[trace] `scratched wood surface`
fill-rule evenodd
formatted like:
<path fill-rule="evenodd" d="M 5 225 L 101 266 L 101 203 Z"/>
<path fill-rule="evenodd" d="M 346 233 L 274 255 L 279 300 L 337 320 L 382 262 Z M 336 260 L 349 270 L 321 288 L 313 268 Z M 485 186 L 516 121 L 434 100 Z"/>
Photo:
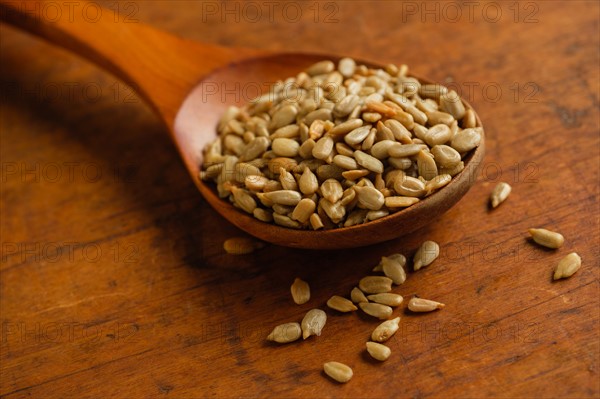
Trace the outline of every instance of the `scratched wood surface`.
<path fill-rule="evenodd" d="M 269 246 L 250 256 L 234 257 L 221 250 L 224 239 L 240 233 L 211 210 L 197 193 L 158 119 L 124 84 L 79 58 L 5 26 L 0 26 L 2 195 L 1 202 L 1 395 L 8 398 L 29 397 L 599 397 L 599 151 L 599 2 L 578 0 L 510 3 L 378 2 L 235 3 L 207 2 L 105 2 L 130 18 L 115 16 L 115 23 L 144 22 L 185 37 L 223 45 L 330 52 L 386 62 L 407 63 L 420 75 L 455 86 L 477 109 L 487 129 L 487 157 L 478 183 L 452 210 L 415 234 L 371 247 L 342 251 L 305 251 Z M 264 339 L 274 325 L 299 320 L 309 308 L 322 307 L 331 294 L 345 295 L 383 256 L 397 251 L 411 256 L 425 238 L 441 243 L 441 259 L 409 277 L 396 291 L 408 297 L 414 294 L 442 301 L 448 306 L 437 313 L 417 316 L 400 309 L 401 329 L 389 343 L 394 354 L 382 365 L 365 355 L 364 344 L 377 322 L 361 314 L 340 315 L 330 311 L 322 336 L 283 346 L 271 345 Z M 530 244 L 526 230 L 535 225 L 561 231 L 567 240 L 563 248 L 553 252 Z M 569 280 L 551 282 L 552 269 L 560 258 L 573 250 L 582 256 L 583 268 Z M 330 382 L 321 371 L 323 361 L 341 361 L 353 367 L 355 376 L 346 386 Z M 489 212 L 486 199 L 492 187 L 500 180 L 513 184 L 513 194 L 499 209 Z M 311 283 L 311 302 L 298 307 L 290 300 L 289 285 L 297 275 Z"/>

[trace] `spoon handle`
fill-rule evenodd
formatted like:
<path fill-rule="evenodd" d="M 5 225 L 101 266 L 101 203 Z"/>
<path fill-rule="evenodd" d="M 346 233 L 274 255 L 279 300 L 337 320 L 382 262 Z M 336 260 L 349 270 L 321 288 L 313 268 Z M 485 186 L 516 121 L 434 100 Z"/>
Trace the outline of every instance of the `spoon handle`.
<path fill-rule="evenodd" d="M 175 116 L 182 102 L 190 91 L 203 76 L 216 69 L 238 60 L 262 54 L 259 50 L 227 48 L 183 39 L 160 31 L 137 21 L 131 21 L 116 12 L 85 1 L 67 2 L 36 0 L 0 0 L 0 20 L 36 35 L 73 52 L 104 68 L 128 84 L 153 105 L 171 130 Z"/>

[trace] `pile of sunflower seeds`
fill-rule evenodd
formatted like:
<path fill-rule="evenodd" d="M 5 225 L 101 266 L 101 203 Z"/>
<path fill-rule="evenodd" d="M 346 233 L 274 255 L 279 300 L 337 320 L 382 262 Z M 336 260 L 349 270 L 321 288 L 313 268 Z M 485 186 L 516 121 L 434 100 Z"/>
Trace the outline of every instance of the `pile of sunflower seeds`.
<path fill-rule="evenodd" d="M 456 92 L 436 84 L 423 84 L 415 78 L 408 76 L 406 66 L 389 65 L 383 70 L 356 64 L 351 58 L 344 58 L 336 65 L 331 61 L 318 62 L 296 76 L 276 83 L 270 91 L 241 108 L 231 106 L 219 121 L 217 139 L 205 148 L 200 179 L 215 182 L 219 197 L 230 201 L 238 208 L 260 220 L 291 228 L 316 230 L 350 226 L 381 218 L 412 205 L 446 185 L 464 168 L 463 158 L 480 143 L 483 132 L 472 109 L 466 108 Z"/>

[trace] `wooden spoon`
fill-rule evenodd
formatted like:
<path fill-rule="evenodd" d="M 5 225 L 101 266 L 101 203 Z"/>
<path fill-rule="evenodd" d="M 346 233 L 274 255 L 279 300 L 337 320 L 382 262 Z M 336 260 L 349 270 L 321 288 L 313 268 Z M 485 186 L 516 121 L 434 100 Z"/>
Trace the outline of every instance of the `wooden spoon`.
<path fill-rule="evenodd" d="M 115 22 L 115 12 L 94 6 L 100 12 L 91 18 L 85 10 L 86 3 L 49 2 L 26 0 L 0 0 L 0 19 L 74 52 L 104 68 L 131 86 L 150 104 L 165 123 L 190 175 L 207 202 L 226 219 L 244 231 L 265 241 L 289 247 L 321 249 L 350 248 L 389 240 L 411 232 L 424 225 L 435 221 L 462 197 L 475 182 L 484 154 L 484 142 L 465 159 L 465 169 L 444 188 L 411 207 L 375 221 L 346 228 L 318 231 L 289 229 L 259 221 L 237 209 L 217 196 L 214 188 L 199 180 L 199 171 L 202 160 L 202 148 L 216 136 L 216 126 L 222 112 L 230 105 L 241 105 L 268 89 L 269 85 L 280 79 L 295 75 L 309 65 L 326 58 L 336 61 L 340 58 L 315 54 L 277 54 L 255 49 L 228 48 L 185 40 L 157 30 L 140 23 Z M 382 66 L 365 62 L 369 66 Z"/>

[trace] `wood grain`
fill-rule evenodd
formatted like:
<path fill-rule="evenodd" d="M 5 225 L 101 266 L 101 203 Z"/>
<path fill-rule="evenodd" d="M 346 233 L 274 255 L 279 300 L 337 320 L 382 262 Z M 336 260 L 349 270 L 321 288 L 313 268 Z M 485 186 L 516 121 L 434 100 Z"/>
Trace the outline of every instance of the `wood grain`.
<path fill-rule="evenodd" d="M 133 18 L 186 37 L 224 45 L 331 52 L 387 62 L 408 63 L 415 72 L 438 81 L 457 82 L 484 122 L 487 135 L 487 159 L 477 185 L 437 222 L 407 237 L 361 249 L 338 251 L 303 251 L 270 246 L 248 257 L 224 255 L 222 241 L 240 232 L 220 218 L 198 195 L 165 131 L 148 107 L 118 80 L 76 57 L 0 24 L 0 129 L 2 166 L 0 316 L 2 324 L 0 394 L 6 397 L 241 397 L 598 397 L 600 393 L 598 206 L 599 57 L 598 2 L 520 2 L 517 21 L 509 3 L 499 3 L 503 14 L 495 24 L 482 16 L 484 3 L 474 9 L 471 23 L 465 5 L 461 19 L 452 22 L 444 13 L 422 15 L 421 2 L 340 2 L 331 11 L 319 2 L 317 22 L 310 3 L 297 3 L 304 13 L 296 22 L 278 12 L 254 22 L 243 16 L 208 14 L 207 2 L 118 2 L 121 12 L 133 14 Z M 389 343 L 394 354 L 384 365 L 369 360 L 363 346 L 376 322 L 360 314 L 338 315 L 331 312 L 322 337 L 284 346 L 271 345 L 263 339 L 275 324 L 300 319 L 307 309 L 323 306 L 331 294 L 345 295 L 383 256 L 396 251 L 411 255 L 425 238 L 440 242 L 442 255 L 433 265 L 410 276 L 397 291 L 406 297 L 417 294 L 447 303 L 443 311 L 425 315 L 402 314 L 401 331 Z M 541 249 L 526 240 L 527 227 L 542 226 L 560 231 L 567 240 L 558 252 Z M 569 280 L 551 282 L 552 268 L 569 251 L 577 251 L 583 258 L 583 268 Z M 346 385 L 333 384 L 320 372 L 323 361 L 338 360 L 353 366 L 355 377 Z M 288 288 L 296 275 L 310 282 L 314 298 L 302 307 L 292 303 Z M 491 213 L 487 206 L 487 195 L 500 179 L 514 186 L 509 200 Z M 501 88 L 501 97 L 494 98 L 493 86 Z"/>

